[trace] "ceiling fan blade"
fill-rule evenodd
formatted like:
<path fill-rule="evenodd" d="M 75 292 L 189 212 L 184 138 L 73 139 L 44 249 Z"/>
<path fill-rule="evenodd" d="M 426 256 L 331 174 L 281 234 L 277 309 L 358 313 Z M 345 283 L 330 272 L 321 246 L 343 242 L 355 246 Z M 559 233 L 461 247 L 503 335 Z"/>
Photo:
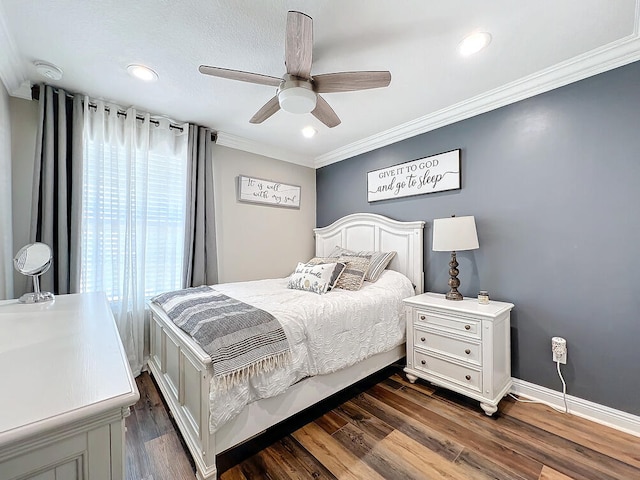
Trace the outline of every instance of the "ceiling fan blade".
<path fill-rule="evenodd" d="M 333 128 L 341 123 L 341 121 L 335 112 L 325 100 L 319 95 L 317 95 L 317 100 L 315 109 L 311 112 L 314 116 L 328 127 Z"/>
<path fill-rule="evenodd" d="M 356 72 L 345 72 L 325 74 L 318 75 L 313 77 L 314 90 L 319 93 L 345 92 L 384 87 L 389 86 L 391 79 L 391 73 L 387 71 L 358 71 Z"/>
<path fill-rule="evenodd" d="M 312 18 L 300 12 L 294 11 L 289 11 L 287 15 L 287 20 L 285 44 L 285 62 L 287 73 L 291 75 L 303 78 L 310 78 L 312 59 L 313 37 L 313 25 Z"/>
<path fill-rule="evenodd" d="M 280 109 L 279 101 L 277 95 L 271 99 L 250 119 L 250 123 L 255 124 L 261 123 L 267 119 L 275 113 Z"/>
<path fill-rule="evenodd" d="M 202 65 L 198 68 L 200 72 L 207 75 L 258 84 L 273 86 L 279 86 L 283 79 L 275 77 L 259 74 L 216 67 Z"/>

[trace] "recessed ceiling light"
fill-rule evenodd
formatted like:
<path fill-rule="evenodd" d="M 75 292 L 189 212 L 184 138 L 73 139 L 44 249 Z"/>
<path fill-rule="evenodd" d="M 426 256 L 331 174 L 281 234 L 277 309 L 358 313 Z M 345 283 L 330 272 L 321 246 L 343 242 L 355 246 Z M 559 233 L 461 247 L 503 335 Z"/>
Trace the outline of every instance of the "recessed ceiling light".
<path fill-rule="evenodd" d="M 138 79 L 148 82 L 154 81 L 158 79 L 157 73 L 153 70 L 143 65 L 136 64 L 132 64 L 127 67 L 128 73 L 132 76 Z"/>
<path fill-rule="evenodd" d="M 41 75 L 49 79 L 54 80 L 60 80 L 63 74 L 62 70 L 56 66 L 47 62 L 39 61 L 35 61 L 34 64 L 37 72 Z"/>
<path fill-rule="evenodd" d="M 467 36 L 459 43 L 458 48 L 460 54 L 464 56 L 468 56 L 478 52 L 487 46 L 491 41 L 491 35 L 486 32 L 477 32 Z"/>
<path fill-rule="evenodd" d="M 305 138 L 311 138 L 316 135 L 317 131 L 316 129 L 310 126 L 309 126 L 302 128 L 302 133 Z"/>

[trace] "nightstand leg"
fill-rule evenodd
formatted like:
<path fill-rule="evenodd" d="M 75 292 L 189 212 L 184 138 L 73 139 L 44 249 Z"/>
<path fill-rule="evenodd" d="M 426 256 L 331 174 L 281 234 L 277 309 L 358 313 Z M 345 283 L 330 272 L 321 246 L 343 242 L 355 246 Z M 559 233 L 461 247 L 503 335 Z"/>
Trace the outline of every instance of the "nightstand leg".
<path fill-rule="evenodd" d="M 491 416 L 496 412 L 498 408 L 497 405 L 493 405 L 481 402 L 480 405 L 482 409 L 483 409 L 487 416 Z"/>
<path fill-rule="evenodd" d="M 415 383 L 418 378 L 418 377 L 412 374 L 408 373 L 405 372 L 408 380 L 409 380 L 411 384 Z"/>

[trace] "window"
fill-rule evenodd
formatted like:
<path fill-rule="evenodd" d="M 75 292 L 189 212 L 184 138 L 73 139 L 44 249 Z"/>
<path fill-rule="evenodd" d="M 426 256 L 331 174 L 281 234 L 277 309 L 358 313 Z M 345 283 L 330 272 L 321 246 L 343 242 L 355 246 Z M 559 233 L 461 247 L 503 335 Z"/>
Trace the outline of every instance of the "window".
<path fill-rule="evenodd" d="M 136 147 L 131 153 L 129 145 L 85 138 L 85 153 L 83 179 L 83 201 L 81 241 L 81 292 L 104 291 L 112 303 L 121 303 L 126 281 L 137 291 L 143 291 L 145 300 L 159 293 L 182 288 L 187 189 L 187 161 L 186 148 L 166 148 L 165 142 L 159 142 L 159 147 L 148 146 L 148 150 Z"/>

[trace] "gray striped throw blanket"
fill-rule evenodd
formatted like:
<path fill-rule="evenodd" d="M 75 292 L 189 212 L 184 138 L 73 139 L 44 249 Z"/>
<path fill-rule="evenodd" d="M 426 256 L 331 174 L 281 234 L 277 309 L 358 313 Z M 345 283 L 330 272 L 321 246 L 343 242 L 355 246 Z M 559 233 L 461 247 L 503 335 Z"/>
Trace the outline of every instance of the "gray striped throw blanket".
<path fill-rule="evenodd" d="M 279 321 L 269 313 L 225 295 L 207 286 L 203 286 L 164 293 L 150 300 L 161 307 L 175 324 L 194 338 L 212 359 L 214 376 L 226 387 L 230 387 L 248 376 L 273 369 L 290 360 L 290 347 L 285 333 Z"/>

